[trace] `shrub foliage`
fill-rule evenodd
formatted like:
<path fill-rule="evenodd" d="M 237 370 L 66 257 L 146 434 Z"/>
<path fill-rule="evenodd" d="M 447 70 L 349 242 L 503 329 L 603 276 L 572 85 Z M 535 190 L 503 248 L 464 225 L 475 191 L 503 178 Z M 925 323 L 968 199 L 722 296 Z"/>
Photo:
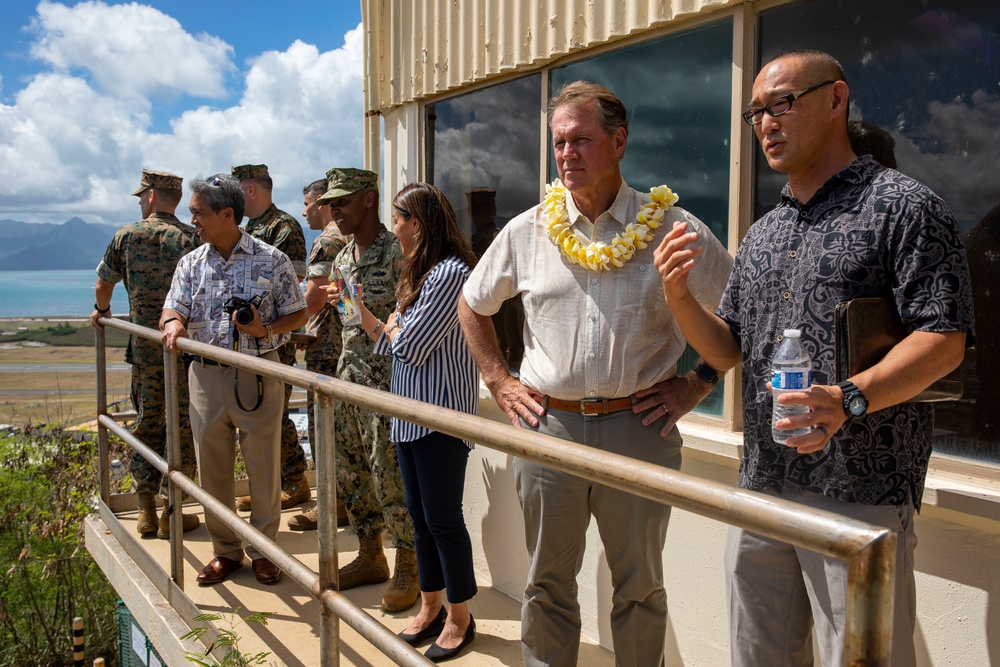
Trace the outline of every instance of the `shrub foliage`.
<path fill-rule="evenodd" d="M 72 618 L 79 616 L 85 620 L 86 665 L 103 656 L 109 666 L 116 662 L 117 649 L 116 594 L 84 547 L 83 520 L 92 510 L 98 492 L 97 443 L 90 441 L 77 442 L 61 428 L 28 428 L 0 440 L 0 621 L 0 667 L 42 667 L 72 664 Z"/>

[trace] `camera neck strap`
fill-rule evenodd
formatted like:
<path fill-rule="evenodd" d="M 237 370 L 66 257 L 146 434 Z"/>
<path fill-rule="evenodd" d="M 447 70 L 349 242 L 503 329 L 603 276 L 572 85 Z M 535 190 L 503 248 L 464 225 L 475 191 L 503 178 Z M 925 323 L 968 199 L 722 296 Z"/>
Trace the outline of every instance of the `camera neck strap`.
<path fill-rule="evenodd" d="M 252 412 L 257 410 L 262 404 L 264 390 L 263 387 L 263 379 L 260 374 L 256 374 L 257 396 L 256 402 L 252 408 L 246 408 L 241 401 L 239 389 L 239 375 L 240 371 L 237 367 L 234 377 L 233 386 L 234 396 L 238 407 L 245 412 Z M 232 329 L 232 347 L 234 351 L 239 351 L 239 339 L 240 333 L 234 323 Z M 259 354 L 259 341 L 257 341 L 257 348 Z"/>

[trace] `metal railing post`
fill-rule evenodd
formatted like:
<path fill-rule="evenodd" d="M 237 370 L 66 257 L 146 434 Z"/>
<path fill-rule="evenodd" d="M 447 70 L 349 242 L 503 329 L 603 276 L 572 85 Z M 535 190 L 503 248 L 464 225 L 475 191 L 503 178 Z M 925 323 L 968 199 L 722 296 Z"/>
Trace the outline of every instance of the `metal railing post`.
<path fill-rule="evenodd" d="M 105 330 L 95 327 L 95 336 L 97 384 L 97 412 L 98 418 L 103 415 L 107 415 L 107 392 Z M 110 501 L 110 469 L 108 432 L 98 419 L 99 477 L 100 496 L 105 505 Z"/>
<path fill-rule="evenodd" d="M 848 562 L 848 581 L 846 603 L 845 654 L 844 667 L 890 666 L 893 625 L 897 535 L 891 531 L 871 543 Z"/>
<path fill-rule="evenodd" d="M 178 354 L 164 348 L 163 353 L 165 394 L 166 448 L 165 454 L 168 466 L 168 502 L 170 509 L 169 521 L 170 529 L 170 557 L 171 577 L 183 591 L 184 586 L 183 561 L 183 492 L 177 488 L 170 476 L 174 471 L 178 470 L 181 460 L 180 448 L 179 407 L 179 389 L 177 368 Z"/>
<path fill-rule="evenodd" d="M 316 422 L 314 430 L 315 441 L 317 501 L 318 519 L 319 581 L 321 590 L 336 590 L 338 586 L 337 513 L 334 400 L 328 395 L 316 391 L 313 414 Z M 339 667 L 339 618 L 328 606 L 324 605 L 321 617 L 320 648 L 321 664 Z"/>

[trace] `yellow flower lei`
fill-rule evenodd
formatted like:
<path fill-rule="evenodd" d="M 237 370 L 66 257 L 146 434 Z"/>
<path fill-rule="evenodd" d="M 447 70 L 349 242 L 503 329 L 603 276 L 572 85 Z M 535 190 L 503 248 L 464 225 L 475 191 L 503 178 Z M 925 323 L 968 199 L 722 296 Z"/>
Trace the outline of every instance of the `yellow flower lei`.
<path fill-rule="evenodd" d="M 662 225 L 665 211 L 678 201 L 678 196 L 664 184 L 650 189 L 651 202 L 642 207 L 636 216 L 636 221 L 627 225 L 623 233 L 616 236 L 609 244 L 593 241 L 586 245 L 581 243 L 570 224 L 566 203 L 567 190 L 558 178 L 550 185 L 546 185 L 546 196 L 543 203 L 549 237 L 552 242 L 559 247 L 570 262 L 593 271 L 610 270 L 612 266 L 621 267 L 632 258 L 637 249 L 644 249 L 654 236 L 653 231 Z"/>

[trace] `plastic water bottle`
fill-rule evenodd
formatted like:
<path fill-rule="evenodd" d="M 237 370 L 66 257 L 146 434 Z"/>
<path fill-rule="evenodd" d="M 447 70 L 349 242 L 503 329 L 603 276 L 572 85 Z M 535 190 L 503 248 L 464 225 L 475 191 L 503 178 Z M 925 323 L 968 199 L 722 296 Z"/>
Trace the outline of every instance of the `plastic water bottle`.
<path fill-rule="evenodd" d="M 811 431 L 810 427 L 787 430 L 779 430 L 774 427 L 778 420 L 810 412 L 806 405 L 792 404 L 780 405 L 776 399 L 783 393 L 807 390 L 810 385 L 810 374 L 811 362 L 801 345 L 801 332 L 797 329 L 785 329 L 783 333 L 783 339 L 772 362 L 772 395 L 773 399 L 772 430 L 773 438 L 777 443 L 784 444 L 789 437 L 804 435 Z"/>

